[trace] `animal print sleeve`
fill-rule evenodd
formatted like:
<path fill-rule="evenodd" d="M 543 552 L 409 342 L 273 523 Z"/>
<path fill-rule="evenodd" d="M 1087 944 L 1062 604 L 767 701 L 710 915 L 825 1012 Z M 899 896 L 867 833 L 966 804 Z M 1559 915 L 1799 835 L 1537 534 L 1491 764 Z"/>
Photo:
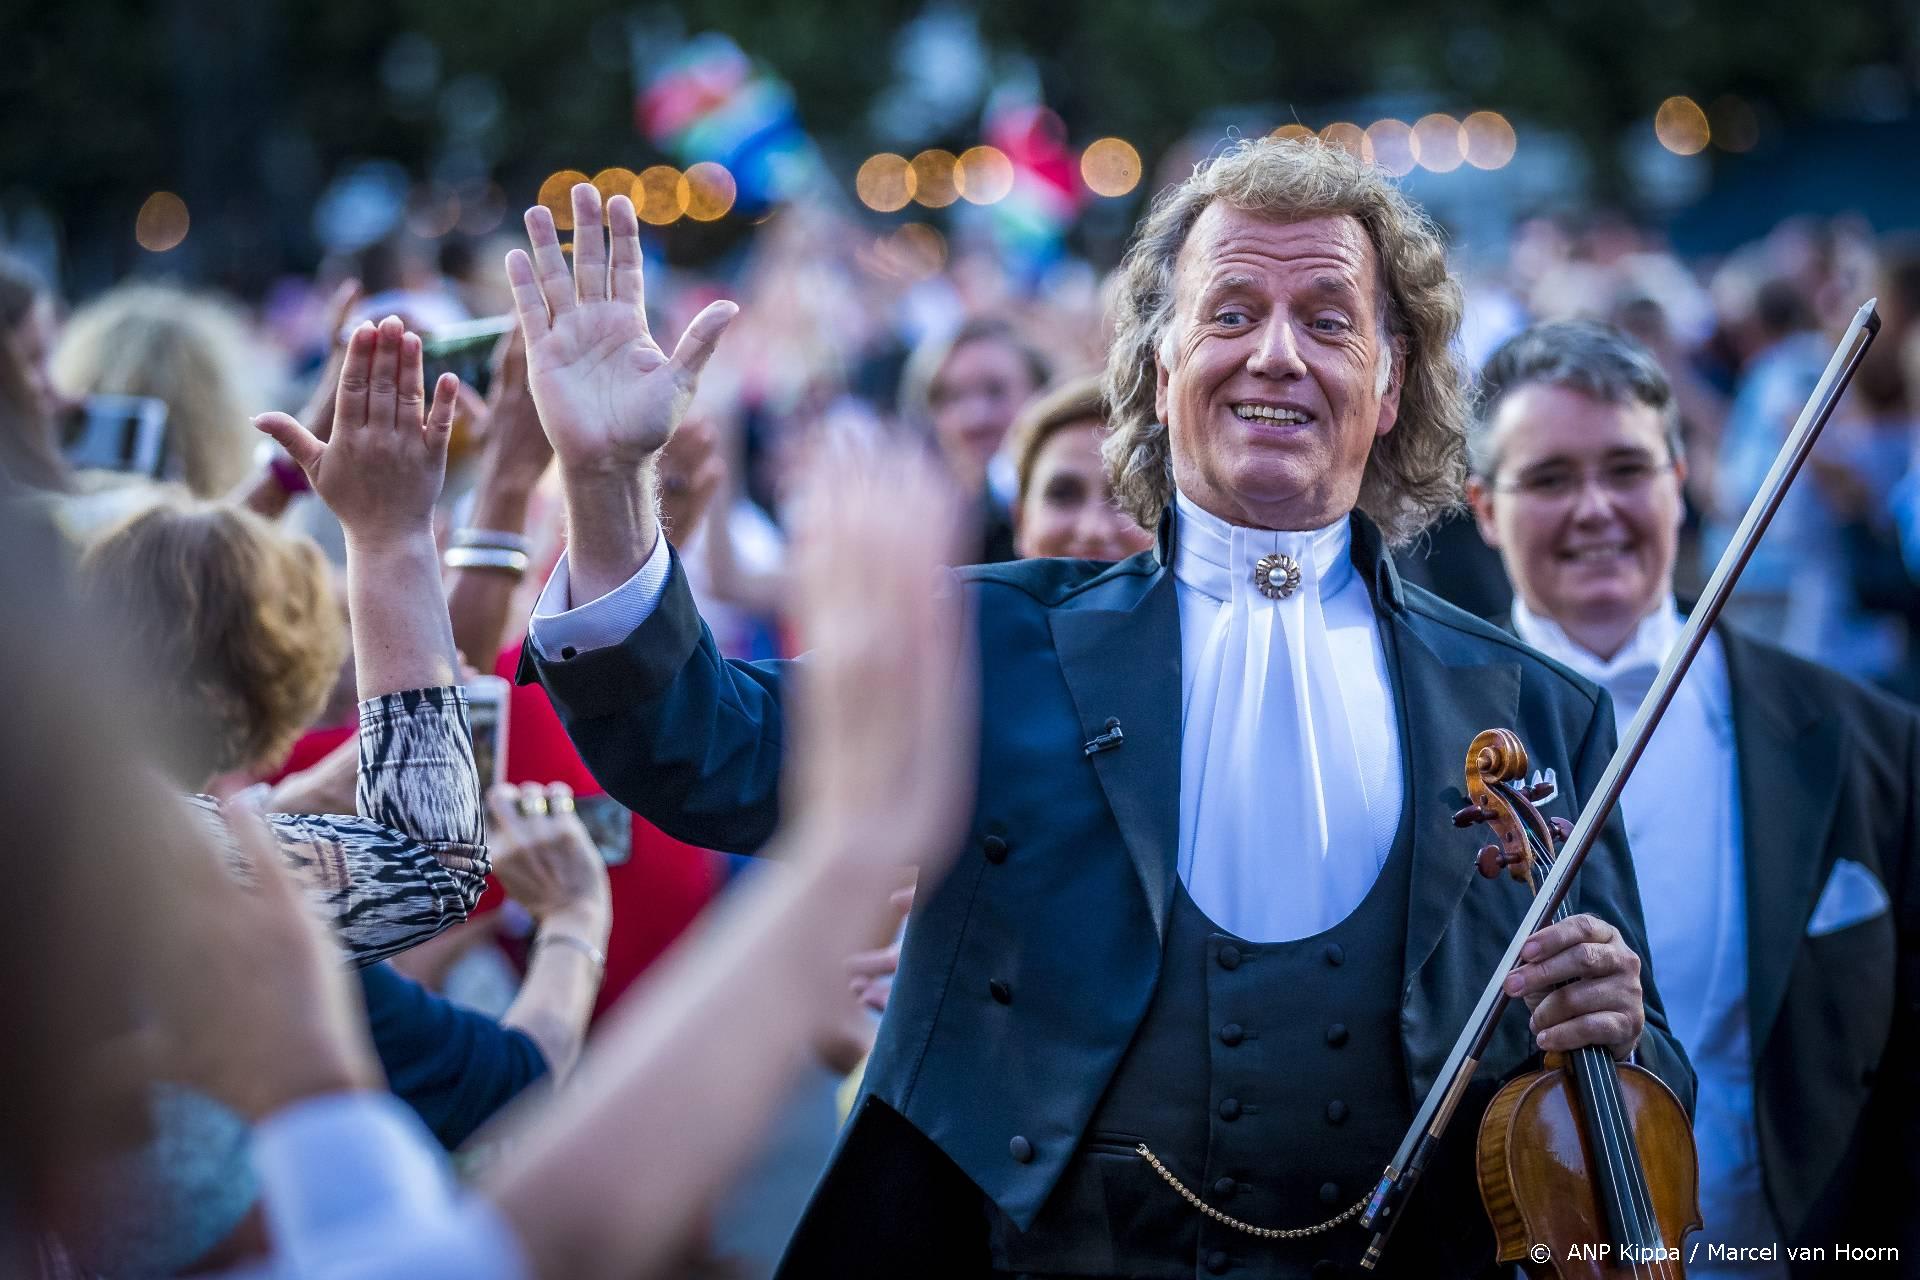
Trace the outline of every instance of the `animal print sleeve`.
<path fill-rule="evenodd" d="M 359 727 L 358 816 L 270 814 L 266 816 L 282 850 L 334 930 L 353 965 L 364 966 L 406 950 L 465 918 L 483 892 L 488 868 L 480 794 L 463 693 L 455 686 L 393 693 L 361 702 Z M 210 797 L 200 799 L 224 841 L 232 841 Z"/>

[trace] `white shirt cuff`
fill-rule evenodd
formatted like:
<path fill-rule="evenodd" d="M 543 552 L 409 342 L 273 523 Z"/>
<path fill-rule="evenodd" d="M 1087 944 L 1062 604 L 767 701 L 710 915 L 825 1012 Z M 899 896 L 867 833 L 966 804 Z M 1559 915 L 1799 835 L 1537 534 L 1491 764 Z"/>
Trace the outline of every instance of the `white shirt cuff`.
<path fill-rule="evenodd" d="M 273 1242 L 275 1275 L 366 1277 L 402 1274 L 518 1278 L 527 1275 L 523 1254 L 511 1231 L 485 1201 L 457 1190 L 442 1153 L 414 1114 L 390 1095 L 356 1091 L 304 1100 L 269 1116 L 254 1126 L 253 1153 Z M 425 1257 L 433 1260 L 427 1272 L 415 1269 Z M 392 1270 L 405 1254 L 414 1262 Z"/>
<path fill-rule="evenodd" d="M 669 579 L 671 560 L 665 533 L 657 524 L 654 550 L 631 578 L 604 596 L 574 607 L 571 600 L 568 556 L 563 554 L 536 604 L 529 633 L 541 655 L 567 659 L 592 650 L 619 645 L 657 609 Z"/>

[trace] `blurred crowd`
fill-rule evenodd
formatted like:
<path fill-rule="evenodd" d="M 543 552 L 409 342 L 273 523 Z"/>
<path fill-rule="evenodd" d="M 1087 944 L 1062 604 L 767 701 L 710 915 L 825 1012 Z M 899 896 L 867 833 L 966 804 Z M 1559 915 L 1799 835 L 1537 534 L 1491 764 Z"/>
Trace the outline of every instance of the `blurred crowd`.
<path fill-rule="evenodd" d="M 551 452 L 529 390 L 502 259 L 512 243 L 398 240 L 337 259 L 254 300 L 217 296 L 180 282 L 132 280 L 94 298 L 65 298 L 44 265 L 0 256 L 0 476 L 17 540 L 48 521 L 64 544 L 77 603 L 41 610 L 60 590 L 30 566 L 8 570 L 5 629 L 30 660 L 12 671 L 10 760 L 77 796 L 90 776 L 137 798 L 45 839 L 75 858 L 39 870 L 52 910 L 31 937 L 73 963 L 72 1008 L 11 1010 L 67 1045 L 118 1045 L 157 1006 L 203 1036 L 241 1036 L 241 1019 L 279 1001 L 358 1020 L 391 1090 L 521 1224 L 556 1210 L 512 1173 L 593 1153 L 569 1191 L 609 1177 L 617 1125 L 591 1147 L 591 1131 L 642 1087 L 648 1036 L 697 1025 L 623 1018 L 628 991 L 715 901 L 762 888 L 729 857 L 685 845 L 600 796 L 541 689 L 514 685 L 527 626 L 566 537 Z M 1037 278 L 1008 270 L 989 242 L 947 241 L 918 223 L 883 231 L 836 208 L 782 207 L 721 267 L 645 262 L 655 332 L 674 335 L 716 297 L 741 306 L 660 469 L 664 526 L 723 653 L 761 659 L 801 649 L 792 540 L 810 475 L 847 440 L 907 442 L 942 470 L 968 513 L 969 561 L 1051 556 L 1118 561 L 1155 540 L 1114 507 L 1100 458 L 1107 300 L 1097 265 L 1066 259 Z M 1468 264 L 1463 361 L 1473 366 L 1535 320 L 1592 317 L 1622 328 L 1652 351 L 1675 389 L 1688 455 L 1681 595 L 1703 583 L 1860 302 L 1877 295 L 1884 330 L 1742 582 L 1732 616 L 1795 651 L 1913 698 L 1920 687 L 1920 247 L 1850 220 L 1795 219 L 1717 261 L 1687 261 L 1627 218 L 1523 221 L 1500 259 Z M 124 1045 L 85 1071 L 148 1091 L 148 1118 L 128 1125 L 51 1110 L 9 1122 L 30 1204 L 20 1220 L 46 1275 L 165 1274 L 241 1266 L 300 1225 L 267 1221 L 239 1136 L 288 1099 L 254 1094 L 268 1067 L 244 1061 L 142 1068 Z M 686 1175 L 691 1230 L 675 1262 L 763 1275 L 833 1137 L 835 1084 L 858 1070 L 885 1002 L 905 895 L 881 893 L 885 916 L 836 935 L 835 1006 L 806 1027 L 808 1097 L 787 1107 L 786 1154 L 764 1154 L 750 1211 L 712 1208 L 746 1156 Z M 1470 518 L 1456 517 L 1401 553 L 1406 573 L 1483 617 L 1506 612 L 1512 592 Z M 278 848 L 352 962 L 361 1002 L 339 1014 L 329 987 L 274 951 Z M 191 894 L 151 869 L 108 892 L 107 846 L 145 822 L 174 844 L 210 843 L 256 882 L 245 902 L 201 871 Z M 427 442 L 422 456 L 365 452 L 342 389 L 383 360 L 400 370 L 398 411 Z M 607 1070 L 562 1109 L 502 1137 L 486 1123 L 542 1078 L 566 1075 L 603 1036 L 617 1041 L 631 1076 Z M 104 737 L 141 723 L 174 746 L 164 783 L 132 783 L 133 762 L 94 755 Z M 84 674 L 44 653 L 49 636 L 128 671 L 127 688 L 61 703 Z M 182 962 L 205 979 L 194 998 L 129 980 L 124 961 Z M 235 939 L 218 967 L 151 918 L 205 892 L 178 927 Z M 141 922 L 142 940 L 104 965 L 87 940 L 122 922 Z M 194 796 L 200 829 L 164 820 L 166 792 Z M 27 1090 L 37 1069 L 16 1039 L 9 1073 Z M 249 1002 L 249 958 L 282 975 Z M 851 514 L 848 535 L 887 536 L 886 518 Z M 764 1134 L 790 1081 L 765 1080 Z M 712 950 L 682 967 L 723 971 Z M 417 528 L 379 515 L 417 508 Z M 606 1205 L 581 1191 L 579 1218 Z"/>
<path fill-rule="evenodd" d="M 818 205 L 781 208 L 726 262 L 697 270 L 649 260 L 650 303 L 658 329 L 677 333 L 703 305 L 722 295 L 742 304 L 734 339 L 719 350 L 692 411 L 699 426 L 682 466 L 713 493 L 676 532 L 706 604 L 728 621 L 727 652 L 758 657 L 780 650 L 775 613 L 787 477 L 826 432 L 924 439 L 979 505 L 985 560 L 1023 554 L 1120 555 L 1144 535 L 1090 517 L 1070 529 L 1052 499 L 1028 504 L 1047 527 L 1015 542 L 1016 498 L 1075 486 L 1097 499 L 1090 450 L 1049 441 L 1069 410 L 1081 428 L 1099 419 L 1094 386 L 1107 343 L 1100 273 L 1069 257 L 1038 276 L 1009 268 L 988 240 L 946 240 L 924 223 L 880 231 L 840 210 Z M 1714 260 L 1682 260 L 1652 230 L 1603 213 L 1580 221 L 1546 216 L 1518 224 L 1502 257 L 1462 263 L 1469 296 L 1460 355 L 1474 369 L 1507 337 L 1536 321 L 1588 317 L 1616 325 L 1655 352 L 1680 401 L 1690 468 L 1682 592 L 1703 582 L 1823 368 L 1834 337 L 1866 298 L 1878 296 L 1885 330 L 1742 585 L 1734 614 L 1797 652 L 1910 695 L 1920 691 L 1909 629 L 1920 546 L 1913 466 L 1920 350 L 1911 336 L 1920 299 L 1920 241 L 1844 219 L 1787 218 L 1765 238 Z M 245 420 L 265 407 L 294 408 L 312 388 L 343 326 L 392 313 L 426 337 L 511 309 L 500 261 L 511 239 L 424 241 L 403 235 L 281 283 L 266 299 L 223 298 L 171 283 L 128 283 L 74 308 L 20 260 L 0 272 L 0 319 L 9 325 L 22 379 L 1 448 L 15 482 L 83 495 L 76 519 L 101 521 L 142 500 L 133 476 L 62 465 L 59 423 L 72 439 L 89 397 L 146 397 L 165 405 L 164 479 L 211 498 L 247 484 L 257 446 Z M 456 421 L 446 509 L 484 498 L 481 482 L 516 445 L 480 402 L 492 361 L 469 345 L 467 358 L 447 363 L 470 382 Z M 1508 598 L 1495 561 L 1461 520 L 1410 554 L 1411 573 L 1477 613 L 1503 613 Z M 534 484 L 527 521 L 533 581 L 558 552 L 557 505 Z M 338 535 L 318 504 L 296 499 L 287 520 L 339 557 Z M 538 448 L 529 446 L 521 468 L 537 480 Z M 1056 466 L 1079 478 L 1055 485 Z"/>

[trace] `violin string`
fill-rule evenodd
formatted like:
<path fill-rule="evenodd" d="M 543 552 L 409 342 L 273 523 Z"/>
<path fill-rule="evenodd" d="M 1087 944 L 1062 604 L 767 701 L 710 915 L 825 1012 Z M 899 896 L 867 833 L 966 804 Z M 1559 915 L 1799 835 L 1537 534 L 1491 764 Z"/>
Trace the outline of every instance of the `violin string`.
<path fill-rule="evenodd" d="M 1610 1130 L 1612 1117 L 1604 1111 L 1604 1100 L 1599 1091 L 1589 1057 L 1576 1051 L 1569 1055 L 1569 1066 L 1584 1086 L 1586 1097 L 1593 1102 L 1589 1117 L 1595 1121 L 1590 1138 L 1606 1174 L 1607 1186 L 1621 1226 L 1637 1237 L 1641 1234 L 1635 1221 L 1638 1208 L 1626 1184 L 1630 1182 Z M 1554 857 L 1547 847 L 1523 824 L 1525 838 L 1535 859 L 1550 869 Z M 1630 1264 L 1634 1275 L 1640 1275 L 1640 1264 L 1637 1253 Z M 1564 902 L 1555 919 L 1564 918 L 1566 911 Z"/>
<path fill-rule="evenodd" d="M 1646 1244 L 1651 1235 L 1655 1244 L 1664 1245 L 1664 1239 L 1658 1237 L 1657 1221 L 1625 1111 L 1614 1073 L 1601 1071 L 1592 1054 L 1575 1053 L 1572 1057 L 1598 1107 L 1602 1127 L 1612 1132 L 1595 1136 L 1608 1166 L 1608 1174 L 1618 1202 L 1632 1220 L 1626 1224 L 1636 1246 Z M 1550 846 L 1522 823 L 1522 829 L 1536 861 L 1550 870 L 1555 858 Z M 1652 1273 L 1664 1277 L 1673 1274 L 1665 1259 L 1656 1257 L 1649 1266 Z M 1631 1265 L 1636 1277 L 1642 1272 L 1638 1251 Z M 1568 913 L 1564 901 L 1557 917 L 1563 917 Z M 1623 1180 L 1627 1189 L 1623 1197 L 1619 1189 Z"/>
<path fill-rule="evenodd" d="M 1578 1051 L 1569 1056 L 1593 1105 L 1593 1114 L 1598 1132 L 1593 1136 L 1607 1167 L 1609 1182 L 1622 1213 L 1622 1224 L 1633 1239 L 1630 1244 L 1646 1244 L 1653 1217 L 1643 1176 L 1637 1178 L 1638 1160 L 1616 1082 L 1597 1060 L 1597 1053 Z M 1536 860 L 1550 868 L 1555 855 L 1529 830 L 1525 834 Z M 1636 1276 L 1640 1270 L 1637 1254 L 1633 1266 Z M 1568 913 L 1564 903 L 1559 915 L 1562 919 Z M 1664 1275 L 1666 1267 L 1657 1268 Z"/>

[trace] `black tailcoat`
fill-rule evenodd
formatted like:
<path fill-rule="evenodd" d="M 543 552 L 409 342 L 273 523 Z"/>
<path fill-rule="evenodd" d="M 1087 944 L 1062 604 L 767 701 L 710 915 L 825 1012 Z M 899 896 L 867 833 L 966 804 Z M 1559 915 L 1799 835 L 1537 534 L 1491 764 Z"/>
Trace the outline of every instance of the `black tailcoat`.
<path fill-rule="evenodd" d="M 1920 719 L 1909 706 L 1724 625 L 1717 630 L 1726 656 L 1733 713 L 1747 886 L 1748 998 L 1759 1150 L 1770 1206 L 1788 1240 L 1804 1245 L 1901 1245 L 1906 1274 L 1920 1275 L 1920 873 L 1916 869 L 1920 824 Z M 1859 864 L 1882 882 L 1890 909 L 1813 937 L 1806 933 L 1817 904 L 1842 858 Z M 1795 1266 L 1796 1277 L 1826 1274 L 1829 1268 Z M 1857 1274 L 1859 1265 L 1840 1262 L 1830 1272 Z"/>
<path fill-rule="evenodd" d="M 786 1256 L 784 1275 L 847 1277 L 978 1273 L 982 1192 L 1018 1227 L 1030 1226 L 1072 1152 L 1155 991 L 1175 872 L 1181 731 L 1181 658 L 1169 520 L 1159 546 L 1115 565 L 1039 559 L 960 570 L 978 622 L 982 720 L 977 798 L 960 858 L 944 881 L 916 901 L 900 968 L 857 1110 Z M 1464 801 L 1462 763 L 1471 737 L 1490 726 L 1516 729 L 1537 766 L 1556 769 L 1563 797 L 1549 812 L 1573 815 L 1598 781 L 1616 741 L 1605 694 L 1496 628 L 1400 582 L 1374 527 L 1356 515 L 1352 556 L 1377 608 L 1400 722 L 1406 819 L 1417 824 L 1404 940 L 1403 1055 L 1411 1097 L 1423 1098 L 1528 905 L 1524 886 L 1478 879 L 1471 864 L 1480 839 L 1451 825 Z M 522 680 L 538 673 L 583 757 L 610 793 L 678 839 L 730 851 L 758 849 L 776 828 L 784 725 L 780 697 L 786 665 L 721 659 L 675 565 L 661 605 L 623 644 L 563 659 L 529 652 Z M 1622 827 L 1612 821 L 1574 886 L 1574 907 L 1607 919 L 1644 956 L 1642 914 Z M 1639 1055 L 1691 1108 L 1693 1077 L 1646 974 L 1648 1024 Z M 1515 1006 L 1490 1045 L 1470 1107 L 1532 1055 L 1525 1007 Z M 1082 747 L 1118 719 L 1124 744 L 1089 756 Z"/>

